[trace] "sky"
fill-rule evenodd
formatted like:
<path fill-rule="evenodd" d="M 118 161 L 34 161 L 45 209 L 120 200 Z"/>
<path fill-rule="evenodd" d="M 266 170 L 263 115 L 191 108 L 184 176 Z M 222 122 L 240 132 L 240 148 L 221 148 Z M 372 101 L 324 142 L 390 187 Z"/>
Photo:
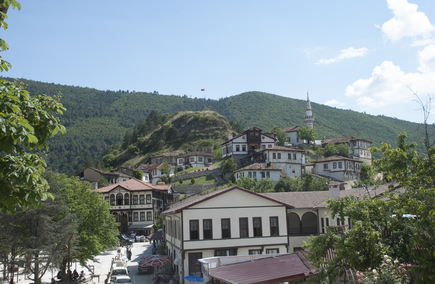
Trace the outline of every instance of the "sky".
<path fill-rule="evenodd" d="M 229 0 L 211 1 L 133 0 L 129 1 L 97 0 L 92 1 L 20 0 L 21 10 L 8 10 L 8 29 L 0 31 L 0 37 L 8 43 L 10 49 L 1 55 L 12 64 L 12 69 L 0 75 L 58 84 L 94 88 L 101 90 L 148 92 L 157 91 L 161 94 L 216 99 L 237 95 L 249 91 L 259 91 L 296 99 L 306 100 L 308 92 L 312 102 L 374 115 L 383 115 L 419 123 L 425 122 L 421 105 L 430 108 L 429 101 L 435 94 L 435 0 L 369 0 L 359 1 L 337 0 L 312 0 L 302 1 L 280 0 Z M 435 123 L 435 112 L 427 119 L 428 123 Z"/>

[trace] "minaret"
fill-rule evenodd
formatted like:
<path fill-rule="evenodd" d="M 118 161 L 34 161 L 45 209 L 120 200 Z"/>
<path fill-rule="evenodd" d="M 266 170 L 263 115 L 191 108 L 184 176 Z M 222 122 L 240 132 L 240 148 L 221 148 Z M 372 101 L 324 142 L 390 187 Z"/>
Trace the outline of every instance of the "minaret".
<path fill-rule="evenodd" d="M 312 111 L 310 102 L 308 92 L 307 93 L 307 100 L 306 115 L 304 119 L 306 124 L 309 129 L 313 129 L 314 116 L 312 115 Z"/>

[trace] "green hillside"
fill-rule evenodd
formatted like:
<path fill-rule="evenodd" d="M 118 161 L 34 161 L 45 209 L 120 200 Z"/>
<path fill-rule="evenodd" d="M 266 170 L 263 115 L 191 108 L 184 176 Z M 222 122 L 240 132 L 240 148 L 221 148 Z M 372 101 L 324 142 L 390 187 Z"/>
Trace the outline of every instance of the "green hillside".
<path fill-rule="evenodd" d="M 126 132 L 133 129 L 138 122 L 146 119 L 153 109 L 161 114 L 166 113 L 173 114 L 179 111 L 199 111 L 207 108 L 241 124 L 245 129 L 255 125 L 268 132 L 275 125 L 282 128 L 294 125 L 305 125 L 303 120 L 305 113 L 306 101 L 293 99 L 260 92 L 248 92 L 218 100 L 206 100 L 199 98 L 191 98 L 187 96 L 161 95 L 156 92 L 151 93 L 108 90 L 104 91 L 88 88 L 69 86 L 32 81 L 23 79 L 27 89 L 33 95 L 46 94 L 51 96 L 61 94 L 61 101 L 67 109 L 61 118 L 61 122 L 67 129 L 67 133 L 63 135 L 57 135 L 49 141 L 50 149 L 47 158 L 48 167 L 54 171 L 71 174 L 75 173 L 78 169 L 95 160 L 100 160 L 102 156 L 108 153 L 110 147 L 116 143 L 121 144 Z M 374 146 L 379 146 L 381 142 L 396 144 L 398 134 L 403 131 L 407 132 L 410 141 L 415 141 L 421 145 L 422 125 L 384 116 L 373 116 L 348 110 L 337 109 L 311 102 L 313 113 L 315 117 L 314 126 L 320 138 L 330 138 L 351 135 L 372 141 Z"/>

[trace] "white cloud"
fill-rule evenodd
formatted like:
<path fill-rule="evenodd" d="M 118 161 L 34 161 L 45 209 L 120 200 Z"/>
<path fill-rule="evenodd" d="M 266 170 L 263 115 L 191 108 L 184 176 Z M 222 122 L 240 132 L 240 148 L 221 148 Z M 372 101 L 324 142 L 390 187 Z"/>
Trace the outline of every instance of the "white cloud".
<path fill-rule="evenodd" d="M 382 30 L 388 39 L 394 42 L 398 41 L 404 37 L 408 36 L 411 37 L 424 36 L 422 37 L 426 38 L 430 37 L 430 34 L 435 28 L 430 22 L 426 15 L 422 12 L 417 11 L 418 7 L 416 4 L 412 4 L 407 2 L 407 0 L 387 0 L 388 5 L 389 9 L 393 11 L 394 17 L 382 25 Z"/>
<path fill-rule="evenodd" d="M 418 94 L 426 95 L 435 93 L 435 84 L 433 83 L 435 79 L 435 46 L 429 46 L 419 53 L 420 65 L 418 69 L 422 73 L 409 73 L 405 74 L 401 69 L 390 61 L 384 61 L 381 65 L 374 68 L 370 79 L 360 79 L 347 87 L 345 93 L 347 96 L 356 97 L 358 105 L 374 108 L 379 108 L 400 103 L 409 103 L 414 99 L 413 94 L 410 89 L 414 91 Z"/>
<path fill-rule="evenodd" d="M 324 103 L 324 105 L 333 106 L 338 106 L 342 107 L 345 106 L 345 103 L 336 101 L 335 99 L 331 99 L 333 100 L 328 100 L 328 101 Z"/>
<path fill-rule="evenodd" d="M 349 59 L 355 57 L 359 57 L 364 56 L 367 52 L 367 48 L 364 47 L 356 49 L 352 47 L 349 47 L 349 48 L 341 50 L 341 52 L 337 57 L 330 59 L 321 59 L 316 63 L 319 64 L 328 64 L 338 62 L 344 59 Z"/>

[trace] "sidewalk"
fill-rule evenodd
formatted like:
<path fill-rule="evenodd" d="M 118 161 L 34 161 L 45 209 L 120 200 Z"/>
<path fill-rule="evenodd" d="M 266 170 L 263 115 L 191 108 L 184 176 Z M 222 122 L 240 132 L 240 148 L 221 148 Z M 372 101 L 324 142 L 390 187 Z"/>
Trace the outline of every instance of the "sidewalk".
<path fill-rule="evenodd" d="M 99 255 L 94 258 L 94 260 L 90 260 L 86 263 L 88 267 L 94 267 L 95 275 L 99 275 L 99 279 L 96 277 L 91 277 L 92 273 L 87 267 L 83 267 L 77 262 L 71 262 L 70 267 L 73 272 L 75 268 L 79 274 L 84 270 L 85 276 L 85 281 L 70 281 L 70 284 L 81 283 L 105 283 L 106 278 L 110 271 L 112 260 L 117 254 L 117 250 L 115 249 L 113 250 L 107 250 Z M 19 284 L 29 284 L 34 282 L 29 279 L 25 279 L 28 274 L 22 274 L 23 270 L 21 267 L 17 283 L 17 275 L 15 272 L 14 279 L 14 283 Z M 57 280 L 56 276 L 58 272 L 56 269 L 52 271 L 49 269 L 42 278 L 41 281 L 44 284 L 51 284 L 51 278 L 53 277 Z M 125 257 L 126 249 L 125 247 L 120 247 L 121 249 L 122 256 Z M 0 277 L 0 284 L 8 284 L 8 281 Z M 56 281 L 56 284 L 66 284 L 67 282 Z M 3 272 L 0 269 L 1 277 Z"/>

